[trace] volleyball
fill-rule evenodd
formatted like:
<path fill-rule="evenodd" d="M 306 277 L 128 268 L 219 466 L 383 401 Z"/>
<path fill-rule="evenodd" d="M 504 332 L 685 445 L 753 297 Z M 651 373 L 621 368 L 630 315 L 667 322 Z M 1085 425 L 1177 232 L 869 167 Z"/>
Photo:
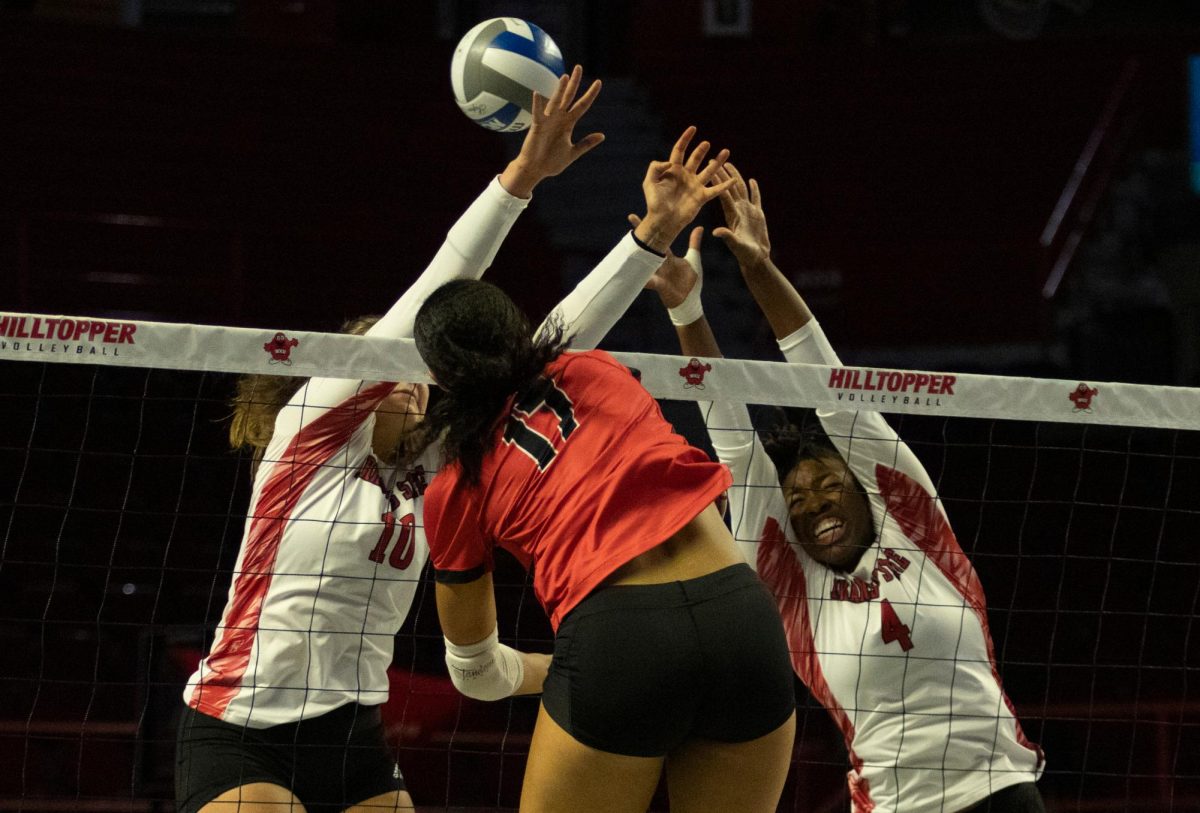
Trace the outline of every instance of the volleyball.
<path fill-rule="evenodd" d="M 465 34 L 456 47 L 451 66 L 451 80 L 456 103 L 471 120 L 488 129 L 503 132 L 516 132 L 526 129 L 530 125 L 532 94 L 535 90 L 547 99 L 553 94 L 559 77 L 565 72 L 561 51 L 553 40 L 538 26 L 518 18 L 500 17 L 479 22 Z"/>

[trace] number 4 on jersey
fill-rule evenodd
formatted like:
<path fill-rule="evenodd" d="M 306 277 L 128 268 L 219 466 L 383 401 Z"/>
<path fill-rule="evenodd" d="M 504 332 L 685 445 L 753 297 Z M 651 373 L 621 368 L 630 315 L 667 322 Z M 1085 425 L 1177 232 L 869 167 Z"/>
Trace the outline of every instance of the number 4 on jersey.
<path fill-rule="evenodd" d="M 907 652 L 912 649 L 914 645 L 911 639 L 911 629 L 903 623 L 888 600 L 884 599 L 880 602 L 881 616 L 881 634 L 883 642 L 887 644 L 898 641 L 903 651 Z"/>
<path fill-rule="evenodd" d="M 568 396 L 551 381 L 542 378 L 543 385 L 534 387 L 514 403 L 513 412 L 506 424 L 503 439 L 506 444 L 517 446 L 535 462 L 540 470 L 544 471 L 553 461 L 562 445 L 577 427 L 572 403 Z M 547 413 L 548 421 L 540 413 Z M 534 429 L 536 424 L 543 430 Z"/>

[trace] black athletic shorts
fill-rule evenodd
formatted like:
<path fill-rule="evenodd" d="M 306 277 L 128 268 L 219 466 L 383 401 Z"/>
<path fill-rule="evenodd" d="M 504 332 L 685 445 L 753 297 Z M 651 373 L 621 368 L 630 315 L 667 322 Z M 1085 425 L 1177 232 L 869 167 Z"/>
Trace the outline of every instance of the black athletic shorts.
<path fill-rule="evenodd" d="M 325 714 L 299 722 L 258 729 L 227 723 L 186 707 L 177 735 L 176 767 L 176 800 L 180 813 L 193 813 L 223 792 L 245 784 L 267 782 L 290 789 L 310 813 L 339 811 L 378 795 L 405 789 L 404 781 L 384 739 L 380 707 L 348 704 Z"/>
<path fill-rule="evenodd" d="M 1045 813 L 1045 808 L 1039 791 L 1034 783 L 1028 782 L 1011 786 L 995 793 L 970 809 L 972 813 Z"/>
<path fill-rule="evenodd" d="M 794 682 L 784 630 L 773 598 L 747 565 L 736 565 L 693 580 L 653 585 L 621 585 L 597 589 L 571 610 L 560 625 L 542 700 L 547 713 L 579 742 L 607 752 L 635 756 L 663 756 L 690 738 L 742 743 L 766 735 L 782 725 L 795 709 Z"/>

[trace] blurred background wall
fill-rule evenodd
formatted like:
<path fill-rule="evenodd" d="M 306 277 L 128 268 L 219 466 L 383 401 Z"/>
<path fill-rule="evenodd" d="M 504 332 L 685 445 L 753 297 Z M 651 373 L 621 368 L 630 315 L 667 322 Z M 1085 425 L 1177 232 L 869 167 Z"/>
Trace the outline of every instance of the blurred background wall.
<path fill-rule="evenodd" d="M 856 362 L 1200 384 L 1199 206 L 1188 185 L 1186 56 L 1200 50 L 1198 4 L 1165 0 L 806 0 L 798 2 L 410 0 L 2 0 L 0 24 L 0 308 L 298 328 L 333 328 L 344 316 L 383 309 L 427 261 L 454 217 L 517 148 L 521 136 L 499 136 L 469 125 L 452 103 L 447 70 L 454 42 L 475 20 L 502 13 L 533 18 L 556 37 L 567 57 L 607 83 L 590 123 L 610 141 L 561 179 L 549 182 L 501 255 L 495 277 L 534 310 L 544 310 L 613 243 L 638 205 L 640 173 L 691 122 L 762 182 L 778 263 L 810 298 L 845 357 Z M 709 245 L 715 318 L 731 355 L 770 353 L 770 345 L 719 244 Z M 609 345 L 668 351 L 673 339 L 654 307 L 636 308 Z"/>
<path fill-rule="evenodd" d="M 334 329 L 347 316 L 384 310 L 426 264 L 456 216 L 519 147 L 520 136 L 500 136 L 470 124 L 454 106 L 447 71 L 456 39 L 481 18 L 507 13 L 534 20 L 606 87 L 585 123 L 609 140 L 563 176 L 544 183 L 488 274 L 540 317 L 625 232 L 625 213 L 639 211 L 641 174 L 691 122 L 761 184 L 777 262 L 808 298 L 846 362 L 1200 386 L 1200 207 L 1189 183 L 1187 58 L 1200 52 L 1200 13 L 1195 2 L 1091 0 L 624 0 L 547 2 L 476 0 L 0 0 L 0 309 L 296 329 Z M 223 446 L 229 377 L 9 363 L 0 386 L 0 525 L 0 765 L 0 809 L 33 809 L 30 796 L 48 794 L 43 810 L 170 810 L 172 727 L 180 689 L 220 612 L 247 502 L 246 464 Z M 1085 439 L 1062 427 L 903 419 L 899 428 L 927 462 L 989 592 L 992 622 L 1008 688 L 1053 761 L 1043 788 L 1058 810 L 1185 809 L 1196 797 L 1195 652 L 1195 465 L 1194 437 L 1093 428 Z M 481 805 L 514 800 L 535 702 L 465 706 L 441 678 L 441 640 L 427 591 L 397 639 L 393 718 L 417 798 Z M 845 755 L 829 718 L 809 702 L 784 809 L 844 809 Z M 708 241 L 706 306 L 727 355 L 777 358 L 773 343 L 721 245 Z M 660 307 L 645 294 L 605 346 L 672 353 L 676 343 Z M 544 643 L 550 632 L 512 562 L 498 579 L 505 629 Z M 665 412 L 700 443 L 694 406 L 666 404 Z M 719 224 L 715 206 L 700 221 Z"/>

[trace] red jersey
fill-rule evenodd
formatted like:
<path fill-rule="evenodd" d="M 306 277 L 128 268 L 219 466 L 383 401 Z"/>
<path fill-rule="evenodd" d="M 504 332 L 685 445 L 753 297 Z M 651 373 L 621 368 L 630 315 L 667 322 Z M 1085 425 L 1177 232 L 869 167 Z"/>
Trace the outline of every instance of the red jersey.
<path fill-rule="evenodd" d="M 426 531 L 436 580 L 452 583 L 469 582 L 492 570 L 494 546 L 506 549 L 534 571 L 534 590 L 556 630 L 564 615 L 618 567 L 663 542 L 696 516 L 732 483 L 728 470 L 675 434 L 656 402 L 625 367 L 603 351 L 564 354 L 546 367 L 546 384 L 511 399 L 495 428 L 494 444 L 483 461 L 480 485 L 468 486 L 457 463 L 442 467 L 425 494 Z"/>

